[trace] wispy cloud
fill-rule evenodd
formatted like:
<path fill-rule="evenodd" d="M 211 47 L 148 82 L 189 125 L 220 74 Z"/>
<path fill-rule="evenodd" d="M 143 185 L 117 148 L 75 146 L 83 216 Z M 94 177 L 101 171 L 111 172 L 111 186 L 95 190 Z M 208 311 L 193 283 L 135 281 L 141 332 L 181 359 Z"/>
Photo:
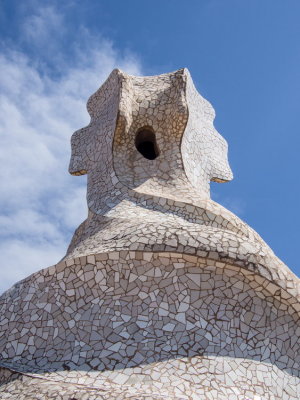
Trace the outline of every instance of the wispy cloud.
<path fill-rule="evenodd" d="M 28 16 L 24 21 L 22 25 L 23 34 L 24 40 L 30 41 L 31 45 L 34 45 L 41 48 L 47 44 L 47 50 L 49 44 L 52 45 L 56 42 L 55 39 L 57 36 L 57 32 L 63 33 L 65 31 L 64 16 L 60 13 L 52 6 L 48 6 L 42 7 L 37 7 L 35 13 Z"/>
<path fill-rule="evenodd" d="M 242 218 L 245 213 L 247 206 L 246 202 L 240 197 L 236 197 L 221 194 L 221 190 L 218 190 L 216 187 L 217 183 L 213 183 L 211 186 L 211 198 L 215 201 L 221 204 L 232 212 Z"/>
<path fill-rule="evenodd" d="M 69 141 L 73 131 L 87 124 L 89 120 L 85 107 L 87 99 L 105 79 L 114 67 L 118 67 L 132 74 L 140 74 L 140 65 L 137 59 L 131 55 L 122 56 L 114 48 L 110 41 L 100 37 L 94 37 L 85 26 L 77 27 L 81 30 L 80 41 L 69 45 L 67 56 L 57 37 L 57 32 L 65 26 L 65 15 L 52 7 L 37 7 L 30 15 L 24 16 L 21 37 L 14 47 L 6 46 L 0 56 L 0 119 L 1 147 L 0 156 L 1 166 L 0 219 L 1 229 L 0 252 L 0 292 L 6 289 L 16 281 L 41 268 L 57 262 L 64 254 L 72 233 L 78 224 L 85 219 L 87 213 L 85 195 L 85 177 L 70 177 L 67 171 L 70 153 Z M 24 49 L 23 42 L 32 44 L 37 50 L 29 55 Z M 49 53 L 55 63 L 56 73 L 54 73 L 48 60 Z"/>

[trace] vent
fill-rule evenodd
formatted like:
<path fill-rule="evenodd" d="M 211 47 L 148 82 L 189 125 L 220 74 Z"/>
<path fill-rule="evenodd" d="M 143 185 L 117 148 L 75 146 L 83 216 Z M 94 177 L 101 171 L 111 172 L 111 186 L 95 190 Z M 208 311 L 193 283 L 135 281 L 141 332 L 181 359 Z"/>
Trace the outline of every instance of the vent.
<path fill-rule="evenodd" d="M 139 130 L 136 136 L 135 143 L 136 148 L 143 157 L 149 160 L 153 160 L 157 158 L 159 154 L 158 147 L 156 141 L 155 133 L 151 130 L 147 128 L 142 128 L 144 129 Z"/>

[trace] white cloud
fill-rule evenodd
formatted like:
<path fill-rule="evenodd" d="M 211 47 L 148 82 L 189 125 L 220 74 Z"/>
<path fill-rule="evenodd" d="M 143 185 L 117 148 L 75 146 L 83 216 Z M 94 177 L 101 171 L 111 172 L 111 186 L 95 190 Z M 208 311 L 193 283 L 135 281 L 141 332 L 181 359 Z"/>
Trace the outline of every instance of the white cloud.
<path fill-rule="evenodd" d="M 47 67 L 41 68 L 40 52 L 30 56 L 23 51 L 22 47 L 6 48 L 0 56 L 0 126 L 1 142 L 0 159 L 1 163 L 0 222 L 1 227 L 0 256 L 0 292 L 8 288 L 15 282 L 37 270 L 57 262 L 63 257 L 73 231 L 85 218 L 87 213 L 85 195 L 85 177 L 71 177 L 67 171 L 70 153 L 70 138 L 73 131 L 87 124 L 89 120 L 85 105 L 88 98 L 106 78 L 113 68 L 118 67 L 131 74 L 140 74 L 139 62 L 132 55 L 120 56 L 108 40 L 93 37 L 87 29 L 81 26 L 81 42 L 74 44 L 68 53 L 72 52 L 72 60 L 64 57 L 55 33 L 64 23 L 64 15 L 60 14 L 53 8 L 39 8 L 34 14 L 24 19 L 22 41 L 29 40 L 38 48 L 48 45 L 49 51 L 57 53 L 57 59 L 61 64 L 60 76 L 53 76 Z"/>
<path fill-rule="evenodd" d="M 216 187 L 212 187 L 211 190 L 211 196 L 212 200 L 213 200 L 229 210 L 233 213 L 241 218 L 245 215 L 245 211 L 247 207 L 247 206 L 246 202 L 242 199 L 238 197 L 227 196 L 222 194 L 221 195 L 221 190 L 217 191 Z M 217 182 L 216 185 L 220 185 Z"/>
<path fill-rule="evenodd" d="M 65 29 L 63 16 L 52 6 L 46 6 L 44 7 L 37 8 L 35 13 L 26 18 L 22 26 L 23 30 L 23 36 L 25 40 L 30 41 L 31 44 L 40 47 L 44 47 L 46 43 L 51 46 L 53 45 L 53 40 L 57 35 L 58 30 L 61 34 Z M 47 46 L 48 50 L 50 48 Z"/>

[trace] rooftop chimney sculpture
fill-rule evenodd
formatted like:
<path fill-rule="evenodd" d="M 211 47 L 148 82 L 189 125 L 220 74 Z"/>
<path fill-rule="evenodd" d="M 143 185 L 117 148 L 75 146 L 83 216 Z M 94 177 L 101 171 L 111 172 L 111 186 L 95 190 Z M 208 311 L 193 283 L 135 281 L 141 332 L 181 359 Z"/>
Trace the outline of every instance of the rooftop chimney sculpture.
<path fill-rule="evenodd" d="M 89 211 L 87 219 L 76 230 L 65 257 L 58 264 L 42 270 L 17 283 L 0 297 L 0 397 L 4 399 L 127 399 L 296 400 L 300 398 L 299 280 L 274 254 L 258 234 L 236 216 L 210 199 L 210 181 L 225 182 L 233 179 L 227 156 L 227 143 L 214 127 L 214 109 L 196 90 L 188 71 L 183 69 L 174 72 L 152 77 L 134 77 L 115 69 L 96 93 L 89 99 L 87 107 L 91 118 L 90 124 L 72 135 L 72 153 L 69 170 L 72 175 L 88 174 L 87 202 Z"/>

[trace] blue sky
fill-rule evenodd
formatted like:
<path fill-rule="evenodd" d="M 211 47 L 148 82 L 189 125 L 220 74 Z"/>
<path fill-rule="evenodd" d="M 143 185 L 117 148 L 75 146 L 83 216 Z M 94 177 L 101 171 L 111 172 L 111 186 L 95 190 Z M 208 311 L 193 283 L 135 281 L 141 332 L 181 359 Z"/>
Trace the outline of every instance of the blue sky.
<path fill-rule="evenodd" d="M 85 177 L 70 177 L 67 172 L 70 153 L 69 142 L 72 132 L 86 124 L 89 120 L 85 107 L 86 100 L 102 83 L 113 68 L 118 67 L 131 74 L 152 75 L 171 71 L 184 67 L 189 68 L 199 92 L 212 103 L 216 111 L 215 126 L 229 143 L 229 160 L 236 179 L 226 184 L 212 184 L 212 198 L 237 214 L 257 231 L 280 257 L 299 277 L 300 269 L 298 254 L 300 217 L 298 211 L 300 202 L 299 173 L 300 127 L 300 0 L 192 0 L 185 2 L 176 0 L 128 1 L 65 1 L 63 5 L 56 1 L 34 1 L 0 0 L 0 95 L 1 171 L 0 216 L 1 232 L 0 255 L 0 291 L 5 290 L 16 281 L 41 268 L 52 264 L 62 258 L 74 230 L 86 216 Z"/>

